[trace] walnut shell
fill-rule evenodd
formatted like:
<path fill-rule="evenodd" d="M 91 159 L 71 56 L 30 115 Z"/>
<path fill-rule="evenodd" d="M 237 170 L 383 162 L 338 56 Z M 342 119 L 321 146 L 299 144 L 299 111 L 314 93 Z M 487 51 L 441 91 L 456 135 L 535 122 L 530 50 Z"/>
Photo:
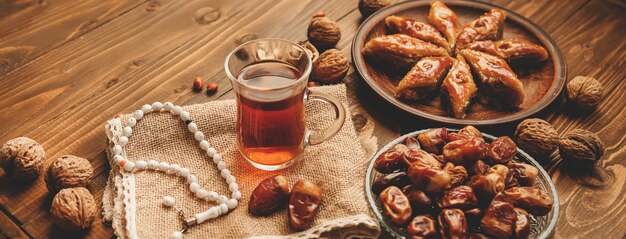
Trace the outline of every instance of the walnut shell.
<path fill-rule="evenodd" d="M 553 128 L 551 124 L 541 119 L 535 118 L 527 119 L 521 122 L 517 127 L 515 133 L 516 142 L 517 146 L 525 151 L 534 157 L 541 158 L 547 158 L 555 151 L 559 144 L 559 139 L 557 131 Z"/>
<path fill-rule="evenodd" d="M 358 8 L 362 16 L 366 18 L 375 12 L 391 4 L 391 0 L 360 0 L 358 6 Z"/>
<path fill-rule="evenodd" d="M 32 180 L 38 177 L 42 169 L 45 158 L 45 152 L 42 146 L 32 139 L 25 137 L 20 137 L 7 141 L 0 150 L 0 167 L 4 168 L 7 173 L 12 175 L 13 178 L 19 180 Z"/>
<path fill-rule="evenodd" d="M 320 50 L 328 49 L 334 47 L 338 43 L 341 38 L 341 33 L 337 23 L 329 18 L 325 17 L 314 17 L 311 21 L 307 31 L 307 36 L 309 41 Z"/>
<path fill-rule="evenodd" d="M 93 174 L 93 167 L 87 159 L 71 155 L 64 155 L 54 160 L 52 164 L 48 168 L 45 179 L 47 188 L 51 193 L 55 193 L 64 188 L 81 187 L 86 187 L 91 181 Z"/>
<path fill-rule="evenodd" d="M 601 158 L 604 152 L 604 145 L 598 136 L 592 132 L 581 129 L 576 129 L 565 134 L 559 141 L 559 155 L 565 160 L 570 161 L 584 165 L 592 165 Z"/>
<path fill-rule="evenodd" d="M 349 64 L 348 60 L 340 50 L 334 49 L 330 49 L 321 54 L 319 58 L 313 66 L 313 70 L 312 75 L 314 80 L 324 83 L 334 83 L 339 81 L 346 76 L 349 69 Z"/>
<path fill-rule="evenodd" d="M 590 108 L 596 106 L 600 101 L 602 97 L 602 93 L 603 87 L 601 83 L 592 77 L 578 76 L 568 82 L 566 87 L 567 95 L 568 100 L 569 100 L 584 108 Z"/>
<path fill-rule="evenodd" d="M 79 187 L 75 188 L 70 188 L 62 189 L 53 199 L 50 211 L 56 224 L 63 229 L 69 231 L 76 231 L 88 228 L 91 226 L 94 220 L 97 210 L 95 201 L 91 193 L 85 187 Z"/>

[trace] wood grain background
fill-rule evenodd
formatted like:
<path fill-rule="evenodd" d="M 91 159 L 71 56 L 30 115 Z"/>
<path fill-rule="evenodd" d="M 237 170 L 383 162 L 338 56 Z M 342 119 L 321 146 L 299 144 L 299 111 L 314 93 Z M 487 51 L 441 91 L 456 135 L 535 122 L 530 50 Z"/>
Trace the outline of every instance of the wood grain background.
<path fill-rule="evenodd" d="M 305 40 L 309 18 L 314 12 L 323 11 L 340 24 L 343 37 L 337 48 L 349 56 L 352 38 L 362 19 L 356 7 L 358 0 L 327 1 L 305 0 L 253 0 L 209 0 L 187 1 L 159 0 L 142 1 L 114 0 L 64 1 L 58 0 L 0 0 L 0 144 L 19 136 L 31 137 L 45 146 L 48 164 L 55 158 L 64 154 L 72 154 L 89 159 L 94 167 L 96 176 L 89 188 L 99 202 L 109 169 L 105 160 L 103 123 L 115 114 L 134 110 L 147 102 L 170 101 L 180 104 L 193 104 L 234 97 L 222 67 L 223 59 L 229 51 L 242 42 L 255 38 L 274 37 L 296 41 Z M 537 23 L 556 41 L 567 59 L 569 79 L 580 74 L 595 77 L 605 85 L 604 100 L 595 110 L 581 111 L 568 105 L 561 99 L 536 116 L 550 121 L 561 134 L 576 128 L 582 128 L 596 132 L 608 148 L 603 159 L 593 171 L 588 173 L 575 173 L 565 169 L 557 156 L 544 161 L 556 184 L 560 199 L 561 211 L 555 238 L 624 238 L 626 234 L 626 101 L 626 9 L 621 1 L 593 0 L 554 1 L 550 0 L 490 0 L 489 2 L 511 9 Z M 11 180 L 0 171 L 0 238 L 114 238 L 111 228 L 97 221 L 90 231 L 68 235 L 53 225 L 48 211 L 51 199 L 41 178 L 30 185 L 24 185 Z M 355 128 L 367 139 L 368 151 L 373 152 L 399 135 L 425 127 L 442 126 L 409 115 L 390 106 L 373 92 L 352 68 L 344 81 L 348 87 Z M 192 78 L 198 75 L 221 86 L 215 95 L 193 92 L 191 88 Z M 515 124 L 481 128 L 487 133 L 512 135 Z"/>

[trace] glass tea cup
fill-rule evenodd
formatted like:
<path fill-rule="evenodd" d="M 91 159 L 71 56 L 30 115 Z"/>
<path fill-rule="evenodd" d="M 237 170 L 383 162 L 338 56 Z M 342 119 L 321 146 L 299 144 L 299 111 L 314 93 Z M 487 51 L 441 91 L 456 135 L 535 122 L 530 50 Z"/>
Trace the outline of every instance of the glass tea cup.
<path fill-rule="evenodd" d="M 319 144 L 333 137 L 341 128 L 345 120 L 345 111 L 343 106 L 335 97 L 322 93 L 310 91 L 306 86 L 312 68 L 311 55 L 300 45 L 286 40 L 276 39 L 258 39 L 244 43 L 235 49 L 225 58 L 225 71 L 230 80 L 237 98 L 237 143 L 239 150 L 245 159 L 255 167 L 265 170 L 277 170 L 288 167 L 302 154 L 306 146 Z M 313 131 L 306 129 L 305 118 L 305 103 L 309 100 L 321 101 L 331 105 L 335 113 L 335 119 L 329 127 L 321 130 Z"/>

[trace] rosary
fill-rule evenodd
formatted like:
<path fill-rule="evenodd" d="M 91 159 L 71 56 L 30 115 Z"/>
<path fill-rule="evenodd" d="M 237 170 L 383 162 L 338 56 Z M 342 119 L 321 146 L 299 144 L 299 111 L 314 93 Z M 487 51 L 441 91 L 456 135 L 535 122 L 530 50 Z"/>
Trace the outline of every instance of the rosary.
<path fill-rule="evenodd" d="M 210 207 L 208 210 L 198 213 L 191 217 L 186 218 L 181 210 L 177 209 L 179 217 L 183 223 L 183 229 L 180 231 L 176 231 L 171 234 L 171 239 L 182 239 L 184 233 L 192 226 L 223 215 L 237 207 L 238 201 L 241 197 L 241 193 L 238 188 L 235 177 L 231 173 L 226 164 L 214 148 L 209 145 L 208 141 L 204 139 L 204 134 L 198 130 L 198 125 L 191 120 L 189 112 L 185 111 L 179 106 L 175 106 L 170 102 L 163 103 L 156 102 L 151 105 L 143 105 L 140 110 L 136 110 L 132 116 L 127 120 L 127 126 L 123 128 L 122 135 L 118 137 L 117 142 L 112 148 L 113 160 L 118 165 L 126 172 L 138 172 L 144 170 L 149 170 L 160 171 L 169 174 L 176 175 L 185 179 L 189 185 L 189 189 L 198 199 L 216 202 L 220 205 Z M 220 195 L 214 191 L 209 191 L 203 188 L 198 184 L 196 176 L 191 173 L 189 169 L 182 167 L 177 164 L 171 164 L 164 162 L 138 160 L 134 162 L 127 161 L 122 154 L 124 147 L 128 142 L 133 131 L 132 129 L 143 116 L 154 112 L 168 112 L 180 118 L 186 125 L 188 130 L 193 134 L 195 139 L 199 142 L 199 146 L 217 166 L 220 171 L 222 177 L 228 185 L 228 189 L 232 193 L 230 198 L 224 195 Z M 175 199 L 170 196 L 163 196 L 163 206 L 170 207 L 174 206 Z"/>

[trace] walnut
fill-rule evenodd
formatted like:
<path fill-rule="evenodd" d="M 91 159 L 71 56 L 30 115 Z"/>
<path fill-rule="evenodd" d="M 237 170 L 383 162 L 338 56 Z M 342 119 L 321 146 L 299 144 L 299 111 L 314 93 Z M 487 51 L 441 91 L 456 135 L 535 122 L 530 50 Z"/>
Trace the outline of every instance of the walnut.
<path fill-rule="evenodd" d="M 319 53 L 317 49 L 311 43 L 307 42 L 301 42 L 299 43 L 311 56 L 311 62 L 316 62 L 319 57 Z"/>
<path fill-rule="evenodd" d="M 47 188 L 51 193 L 55 193 L 64 188 L 81 187 L 86 187 L 92 179 L 93 173 L 93 168 L 88 160 L 83 158 L 70 155 L 64 155 L 54 160 L 47 171 L 45 179 Z"/>
<path fill-rule="evenodd" d="M 97 210 L 95 201 L 91 193 L 85 187 L 78 187 L 76 188 L 70 188 L 62 189 L 53 199 L 50 211 L 56 224 L 62 229 L 70 231 L 76 231 L 88 228 L 92 225 Z"/>
<path fill-rule="evenodd" d="M 20 137 L 7 141 L 0 150 L 0 166 L 5 170 L 7 174 L 11 174 L 14 179 L 21 180 L 32 180 L 38 177 L 42 169 L 45 158 L 45 153 L 43 147 L 38 143 L 32 139 L 25 137 Z"/>
<path fill-rule="evenodd" d="M 604 152 L 604 145 L 598 136 L 592 132 L 581 129 L 576 129 L 569 132 L 562 137 L 559 142 L 559 152 L 562 159 L 576 163 L 580 166 L 586 166 L 595 164 L 595 162 L 601 158 Z"/>
<path fill-rule="evenodd" d="M 541 119 L 536 118 L 528 119 L 521 122 L 517 127 L 515 133 L 516 145 L 534 157 L 543 158 L 549 157 L 556 149 L 559 143 L 559 138 L 556 130 L 552 126 L 551 124 Z"/>
<path fill-rule="evenodd" d="M 348 60 L 340 50 L 334 49 L 330 49 L 321 54 L 318 60 L 314 63 L 312 75 L 314 80 L 324 83 L 334 83 L 339 81 L 346 76 L 349 69 L 349 64 Z"/>
<path fill-rule="evenodd" d="M 307 31 L 308 40 L 315 46 L 320 50 L 328 49 L 334 47 L 338 43 L 341 38 L 341 33 L 337 23 L 329 18 L 325 17 L 324 14 L 316 14 L 313 19 L 312 19 Z"/>
<path fill-rule="evenodd" d="M 358 6 L 360 12 L 362 16 L 366 18 L 375 12 L 391 4 L 391 0 L 360 0 Z"/>
<path fill-rule="evenodd" d="M 602 97 L 602 93 L 603 87 L 601 83 L 592 77 L 578 76 L 573 79 L 569 81 L 566 87 L 567 95 L 568 100 L 569 100 L 584 108 L 592 108 L 598 104 Z"/>

